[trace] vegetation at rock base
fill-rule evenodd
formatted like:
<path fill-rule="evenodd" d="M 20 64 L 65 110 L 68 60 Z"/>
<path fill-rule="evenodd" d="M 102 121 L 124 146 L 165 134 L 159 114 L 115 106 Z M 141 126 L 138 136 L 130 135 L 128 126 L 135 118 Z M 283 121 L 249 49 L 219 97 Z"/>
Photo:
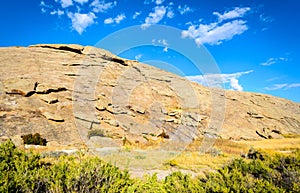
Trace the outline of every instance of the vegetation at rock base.
<path fill-rule="evenodd" d="M 22 138 L 24 142 L 24 144 L 40 145 L 45 146 L 46 146 L 47 142 L 47 140 L 41 137 L 42 136 L 38 133 L 34 133 L 36 134 L 31 134 L 23 135 Z"/>
<path fill-rule="evenodd" d="M 89 139 L 94 136 L 105 137 L 104 131 L 102 130 L 90 130 L 88 133 L 88 137 Z"/>
<path fill-rule="evenodd" d="M 46 160 L 41 158 L 39 154 L 27 153 L 16 148 L 9 139 L 7 142 L 0 144 L 0 192 L 300 192 L 300 151 L 298 150 L 288 155 L 279 154 L 270 156 L 262 152 L 251 150 L 247 158 L 234 159 L 226 165 L 215 171 L 207 173 L 203 176 L 193 178 L 180 172 L 174 172 L 162 180 L 158 180 L 157 175 L 146 176 L 142 179 L 132 178 L 127 171 L 123 171 L 114 166 L 103 161 L 96 157 L 90 157 L 80 154 L 72 156 L 62 156 L 50 162 L 46 162 Z"/>

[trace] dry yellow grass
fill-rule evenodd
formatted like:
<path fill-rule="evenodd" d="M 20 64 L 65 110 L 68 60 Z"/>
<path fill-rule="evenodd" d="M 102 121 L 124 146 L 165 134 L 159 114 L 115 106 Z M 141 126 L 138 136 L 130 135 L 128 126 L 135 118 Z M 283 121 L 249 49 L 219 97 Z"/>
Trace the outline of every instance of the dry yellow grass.
<path fill-rule="evenodd" d="M 252 147 L 256 149 L 261 149 L 261 150 L 278 152 L 285 151 L 291 151 L 300 148 L 300 137 L 296 138 L 290 138 L 276 139 L 272 139 L 257 141 L 241 141 L 237 142 L 237 143 L 242 145 L 249 149 L 250 148 Z"/>
<path fill-rule="evenodd" d="M 221 139 L 217 139 L 212 147 L 216 152 L 208 152 L 202 156 L 199 152 L 202 143 L 202 139 L 197 140 L 188 146 L 184 152 L 174 152 L 174 155 L 167 151 L 159 151 L 159 146 L 163 139 L 153 140 L 149 140 L 147 145 L 143 144 L 128 144 L 119 152 L 110 154 L 101 158 L 113 164 L 116 164 L 122 168 L 130 167 L 135 168 L 139 167 L 146 169 L 162 169 L 175 168 L 194 171 L 201 174 L 205 171 L 215 170 L 234 159 L 235 158 L 240 158 L 241 153 L 247 153 L 250 148 L 258 149 L 272 154 L 280 152 L 288 153 L 288 152 L 296 149 L 300 149 L 300 136 L 293 136 L 292 138 L 274 139 L 251 141 L 236 141 Z M 60 147 L 44 147 L 32 150 L 35 152 L 39 152 L 55 150 L 70 149 L 74 147 L 66 146 Z M 51 160 L 43 160 L 49 162 L 54 161 L 49 158 Z M 217 152 L 217 155 L 214 153 Z"/>
<path fill-rule="evenodd" d="M 234 158 L 235 158 L 239 157 L 236 155 L 230 156 L 226 155 L 212 156 L 212 155 L 208 153 L 204 155 L 200 155 L 199 152 L 184 152 L 174 159 L 169 161 L 168 164 L 177 167 L 181 169 L 190 170 L 196 172 L 202 172 L 206 170 L 213 170 L 217 169 Z"/>
<path fill-rule="evenodd" d="M 293 138 L 272 139 L 253 141 L 236 141 L 221 139 L 217 139 L 212 147 L 221 153 L 222 155 L 214 156 L 209 152 L 201 156 L 198 151 L 203 139 L 198 140 L 194 142 L 187 148 L 187 152 L 184 152 L 176 157 L 175 159 L 169 161 L 168 164 L 175 166 L 179 168 L 192 170 L 197 172 L 202 171 L 205 169 L 217 169 L 231 160 L 235 158 L 239 158 L 242 153 L 247 153 L 250 148 L 258 149 L 270 153 L 288 153 L 288 152 L 296 149 L 300 149 L 300 137 Z"/>

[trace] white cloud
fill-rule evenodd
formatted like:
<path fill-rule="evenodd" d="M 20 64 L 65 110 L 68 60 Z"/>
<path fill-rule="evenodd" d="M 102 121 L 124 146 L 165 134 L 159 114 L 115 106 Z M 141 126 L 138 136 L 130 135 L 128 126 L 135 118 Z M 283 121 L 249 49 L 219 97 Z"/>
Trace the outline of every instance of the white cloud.
<path fill-rule="evenodd" d="M 166 8 L 163 6 L 157 6 L 154 8 L 154 12 L 150 12 L 148 16 L 145 20 L 145 23 L 140 26 L 144 29 L 145 29 L 150 26 L 157 23 L 162 20 L 166 13 Z"/>
<path fill-rule="evenodd" d="M 41 1 L 40 4 L 41 8 L 41 12 L 43 13 L 47 13 L 47 11 L 50 11 L 48 10 L 53 8 L 53 6 L 49 4 L 50 5 L 47 4 L 43 1 Z"/>
<path fill-rule="evenodd" d="M 66 8 L 73 5 L 73 4 L 72 0 L 60 0 L 60 1 L 62 8 Z"/>
<path fill-rule="evenodd" d="M 110 24 L 115 23 L 119 24 L 120 22 L 126 18 L 125 14 L 121 14 L 116 17 L 114 18 L 108 18 L 104 20 L 104 24 Z"/>
<path fill-rule="evenodd" d="M 295 83 L 287 84 L 289 83 L 284 83 L 282 84 L 275 84 L 271 87 L 265 87 L 266 90 L 282 90 L 280 89 L 286 90 L 292 88 L 296 88 L 300 87 L 300 83 Z"/>
<path fill-rule="evenodd" d="M 107 10 L 111 9 L 117 5 L 117 2 L 116 1 L 112 2 L 105 3 L 107 2 L 104 1 L 94 0 L 90 5 L 92 8 L 93 6 L 93 11 L 97 13 L 100 12 L 102 13 L 107 11 Z"/>
<path fill-rule="evenodd" d="M 217 12 L 213 12 L 214 15 L 218 16 L 219 22 L 221 22 L 225 20 L 239 18 L 239 17 L 243 17 L 249 10 L 250 12 L 250 8 L 248 7 L 244 7 L 242 8 L 236 7 L 234 10 L 228 11 L 222 14 L 221 14 Z"/>
<path fill-rule="evenodd" d="M 198 46 L 202 44 L 217 45 L 221 44 L 224 41 L 229 40 L 233 38 L 233 36 L 241 34 L 247 30 L 248 30 L 248 28 L 245 21 L 241 20 L 233 20 L 235 21 L 228 22 L 222 25 L 218 23 L 205 24 L 201 24 L 197 27 L 196 25 L 192 25 L 186 30 L 182 31 L 182 37 L 185 38 L 190 38 L 195 39 L 195 41 Z"/>
<path fill-rule="evenodd" d="M 121 14 L 119 15 L 114 19 L 117 24 L 118 24 L 123 20 L 126 18 L 125 14 Z"/>
<path fill-rule="evenodd" d="M 141 54 L 139 54 L 135 56 L 135 60 L 139 61 L 142 57 L 144 55 Z"/>
<path fill-rule="evenodd" d="M 281 57 L 275 58 L 271 57 L 273 58 L 269 58 L 266 62 L 261 63 L 262 66 L 268 66 L 272 65 L 276 63 L 287 61 L 289 60 L 286 58 Z"/>
<path fill-rule="evenodd" d="M 76 2 L 81 4 L 82 6 L 85 2 L 86 3 L 90 0 L 73 0 Z"/>
<path fill-rule="evenodd" d="M 162 4 L 164 1 L 165 0 L 152 0 L 152 2 L 154 2 L 158 5 Z"/>
<path fill-rule="evenodd" d="M 41 1 L 40 4 L 40 6 L 46 6 L 45 2 L 43 1 Z"/>
<path fill-rule="evenodd" d="M 163 45 L 164 46 L 163 51 L 164 52 L 168 52 L 169 46 L 168 48 L 169 45 L 166 39 L 161 39 L 155 40 L 157 39 L 152 39 L 152 43 L 154 46 Z"/>
<path fill-rule="evenodd" d="M 230 80 L 230 84 L 231 88 L 233 88 L 235 90 L 242 91 L 243 89 L 243 88 L 239 83 L 238 79 L 234 78 L 231 78 Z"/>
<path fill-rule="evenodd" d="M 114 19 L 112 18 L 108 18 L 104 20 L 104 24 L 110 24 L 114 23 Z"/>
<path fill-rule="evenodd" d="M 42 13 L 46 13 L 48 11 L 46 9 L 42 7 L 41 10 Z"/>
<path fill-rule="evenodd" d="M 175 16 L 174 10 L 170 7 L 168 7 L 167 16 L 167 17 L 171 19 L 172 18 Z"/>
<path fill-rule="evenodd" d="M 200 84 L 209 86 L 214 87 L 222 87 L 223 84 L 229 84 L 230 88 L 231 89 L 239 91 L 242 91 L 243 89 L 242 85 L 239 84 L 239 82 L 238 78 L 239 78 L 243 75 L 245 75 L 253 72 L 253 70 L 249 70 L 251 71 L 240 72 L 229 74 L 210 74 L 202 75 L 190 76 L 186 76 L 186 78 L 194 82 L 200 83 Z"/>
<path fill-rule="evenodd" d="M 52 15 L 56 15 L 57 14 L 59 16 L 64 15 L 64 11 L 63 11 L 59 9 L 58 10 L 54 10 L 49 13 Z"/>
<path fill-rule="evenodd" d="M 167 40 L 165 39 L 161 39 L 163 40 L 158 40 L 158 44 L 159 43 L 165 46 L 168 46 Z"/>
<path fill-rule="evenodd" d="M 135 19 L 140 15 L 141 15 L 142 12 L 141 11 L 139 12 L 135 12 L 133 16 L 131 17 L 134 19 Z"/>
<path fill-rule="evenodd" d="M 178 10 L 181 15 L 185 14 L 189 12 L 190 12 L 194 11 L 189 7 L 186 5 L 183 6 L 179 5 L 178 8 Z"/>
<path fill-rule="evenodd" d="M 68 17 L 71 19 L 72 23 L 72 28 L 78 32 L 80 34 L 89 26 L 95 23 L 94 19 L 96 18 L 95 14 L 91 12 L 87 14 L 75 13 L 68 13 Z"/>
<path fill-rule="evenodd" d="M 164 46 L 168 46 L 169 45 L 166 39 L 161 39 L 155 40 L 157 39 L 152 39 L 152 44 L 155 45 L 159 45 L 159 44 Z"/>
<path fill-rule="evenodd" d="M 273 18 L 269 16 L 265 16 L 264 14 L 260 14 L 259 19 L 260 17 L 260 21 L 265 23 L 269 23 L 273 22 L 274 19 Z"/>
<path fill-rule="evenodd" d="M 232 39 L 234 36 L 239 35 L 243 33 L 248 30 L 248 26 L 246 25 L 246 21 L 240 19 L 236 19 L 244 16 L 250 9 L 248 6 L 243 8 L 235 8 L 222 14 L 215 12 L 213 14 L 218 16 L 218 21 L 207 24 L 194 25 L 191 23 L 187 30 L 182 30 L 182 38 L 189 38 L 194 39 L 198 46 L 202 44 L 217 45 L 221 44 L 224 41 Z M 223 22 L 223 21 L 231 19 L 231 21 Z"/>
<path fill-rule="evenodd" d="M 295 88 L 300 87 L 300 83 L 294 83 L 287 85 L 287 88 Z"/>

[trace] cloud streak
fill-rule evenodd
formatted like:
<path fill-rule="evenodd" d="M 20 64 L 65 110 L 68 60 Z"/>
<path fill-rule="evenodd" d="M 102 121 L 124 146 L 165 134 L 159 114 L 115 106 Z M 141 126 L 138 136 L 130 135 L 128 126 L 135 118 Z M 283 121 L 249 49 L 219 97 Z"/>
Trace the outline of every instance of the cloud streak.
<path fill-rule="evenodd" d="M 56 15 L 57 14 L 59 16 L 64 15 L 64 11 L 61 11 L 59 8 L 58 10 L 54 10 L 49 13 L 52 15 Z"/>
<path fill-rule="evenodd" d="M 88 2 L 90 0 L 73 0 L 76 2 L 82 5 Z"/>
<path fill-rule="evenodd" d="M 249 10 L 250 12 L 250 8 L 249 7 L 245 7 L 241 8 L 236 7 L 234 10 L 228 11 L 222 14 L 221 14 L 217 12 L 213 12 L 213 14 L 217 16 L 219 21 L 220 22 L 221 22 L 225 20 L 233 19 L 243 17 Z"/>
<path fill-rule="evenodd" d="M 265 62 L 261 63 L 262 66 L 270 66 L 277 63 L 282 62 L 288 61 L 288 59 L 283 57 L 273 58 L 274 57 L 270 58 Z"/>
<path fill-rule="evenodd" d="M 160 21 L 162 20 L 166 13 L 166 8 L 163 6 L 156 6 L 154 9 L 154 11 L 149 13 L 148 17 L 146 17 L 145 22 L 141 25 L 142 29 L 145 29 L 149 27 L 154 24 L 156 24 Z"/>
<path fill-rule="evenodd" d="M 94 0 L 90 5 L 95 13 L 103 13 L 109 10 L 110 9 L 111 9 L 117 5 L 117 1 L 111 2 L 106 3 L 105 1 Z"/>
<path fill-rule="evenodd" d="M 231 73 L 233 74 L 210 74 L 202 75 L 190 76 L 186 76 L 186 78 L 194 82 L 200 83 L 200 84 L 212 87 L 221 87 L 225 84 L 229 84 L 230 88 L 231 89 L 239 91 L 242 91 L 243 89 L 242 84 L 241 86 L 238 79 L 242 76 L 253 72 L 253 70 L 248 70 L 250 71 Z"/>
<path fill-rule="evenodd" d="M 72 0 L 60 0 L 60 1 L 62 8 L 66 8 L 73 5 L 73 4 Z"/>
<path fill-rule="evenodd" d="M 104 20 L 104 24 L 111 24 L 115 23 L 119 24 L 120 22 L 126 18 L 125 14 L 119 14 L 121 15 L 117 15 L 115 18 L 111 18 L 111 17 Z"/>
<path fill-rule="evenodd" d="M 139 16 L 140 16 L 142 12 L 141 11 L 139 12 L 135 12 L 133 16 L 131 17 L 134 19 L 135 19 Z"/>
<path fill-rule="evenodd" d="M 269 87 L 265 87 L 266 90 L 287 90 L 292 88 L 296 88 L 300 87 L 300 83 L 295 83 L 287 84 L 289 83 L 285 83 L 281 84 L 274 84 L 273 86 Z"/>

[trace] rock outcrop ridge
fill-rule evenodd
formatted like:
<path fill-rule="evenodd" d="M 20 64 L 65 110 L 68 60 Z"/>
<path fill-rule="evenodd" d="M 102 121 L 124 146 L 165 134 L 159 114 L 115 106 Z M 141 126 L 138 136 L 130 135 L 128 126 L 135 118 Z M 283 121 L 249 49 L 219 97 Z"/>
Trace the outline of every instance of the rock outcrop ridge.
<path fill-rule="evenodd" d="M 0 137 L 9 137 L 38 132 L 49 141 L 54 141 L 60 144 L 71 145 L 82 144 L 83 142 L 94 143 L 97 137 L 101 145 L 101 137 L 110 143 L 120 145 L 125 143 L 136 144 L 150 144 L 154 141 L 160 142 L 173 140 L 177 142 L 189 143 L 196 138 L 203 137 L 206 133 L 223 138 L 237 140 L 255 140 L 273 138 L 282 138 L 286 134 L 300 134 L 300 104 L 268 95 L 246 92 L 224 91 L 217 100 L 223 100 L 224 108 L 223 114 L 224 118 L 222 126 L 213 133 L 209 128 L 209 124 L 213 121 L 211 115 L 213 110 L 211 89 L 189 81 L 181 77 L 138 62 L 120 58 L 107 51 L 89 46 L 71 45 L 35 45 L 27 47 L 16 47 L 0 48 L 0 66 L 1 72 L 0 81 Z M 90 136 L 91 132 L 95 136 Z"/>

